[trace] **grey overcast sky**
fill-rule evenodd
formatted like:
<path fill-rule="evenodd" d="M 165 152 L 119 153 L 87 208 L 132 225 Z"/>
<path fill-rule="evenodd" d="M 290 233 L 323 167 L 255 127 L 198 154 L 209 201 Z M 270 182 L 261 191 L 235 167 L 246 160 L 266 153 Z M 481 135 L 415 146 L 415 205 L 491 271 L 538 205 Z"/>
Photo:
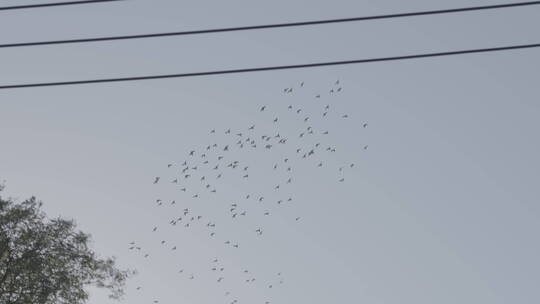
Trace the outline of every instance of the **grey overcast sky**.
<path fill-rule="evenodd" d="M 80 228 L 93 234 L 94 246 L 102 255 L 116 255 L 121 266 L 139 269 L 140 274 L 130 282 L 124 304 L 183 303 L 195 304 L 237 303 L 368 303 L 372 304 L 539 303 L 540 268 L 538 234 L 540 230 L 540 142 L 540 49 L 300 70 L 137 82 L 0 91 L 0 179 L 7 180 L 5 194 L 21 200 L 33 195 L 44 201 L 48 215 L 75 218 Z M 5 84 L 198 71 L 364 58 L 539 42 L 540 6 L 489 11 L 284 29 L 89 44 L 0 49 L 0 84 Z M 230 1 L 134 0 L 117 3 L 0 12 L 0 42 L 4 43 L 198 29 L 357 16 L 503 3 L 499 0 L 408 0 L 318 0 Z M 240 155 L 242 163 L 254 167 L 249 185 L 225 179 L 214 196 L 203 194 L 197 203 L 169 182 L 191 148 L 199 149 L 214 140 L 225 143 L 223 130 L 240 131 L 255 123 L 258 129 L 274 131 L 273 114 L 281 117 L 280 132 L 305 127 L 286 111 L 289 104 L 320 114 L 323 104 L 331 104 L 331 117 L 326 121 L 336 153 L 318 158 L 326 162 L 322 169 L 294 157 L 294 183 L 282 190 L 295 198 L 289 205 L 250 205 L 250 217 L 232 222 L 227 207 L 245 195 L 274 185 L 277 177 L 266 166 L 281 160 L 279 152 Z M 176 227 L 166 224 L 186 206 L 220 224 L 213 239 L 204 227 Z M 210 268 L 216 256 L 226 280 L 218 284 Z M 102 292 L 93 290 L 89 304 L 112 304 Z M 136 241 L 150 257 L 128 250 L 130 241 Z M 328 92 L 338 78 L 344 91 L 329 96 Z M 346 180 L 339 184 L 337 167 L 357 164 L 341 173 Z M 246 267 L 258 280 L 252 284 L 244 283 Z M 238 249 L 222 244 L 228 238 L 240 244 Z M 295 86 L 294 94 L 283 94 L 283 88 Z M 258 238 L 253 230 L 264 226 L 264 234 Z M 163 176 L 163 182 L 153 186 L 154 176 Z M 213 140 L 208 133 L 214 128 L 219 132 Z M 158 198 L 165 202 L 163 207 L 155 207 Z M 261 105 L 267 105 L 267 112 L 258 112 Z M 346 112 L 350 119 L 338 118 Z"/>

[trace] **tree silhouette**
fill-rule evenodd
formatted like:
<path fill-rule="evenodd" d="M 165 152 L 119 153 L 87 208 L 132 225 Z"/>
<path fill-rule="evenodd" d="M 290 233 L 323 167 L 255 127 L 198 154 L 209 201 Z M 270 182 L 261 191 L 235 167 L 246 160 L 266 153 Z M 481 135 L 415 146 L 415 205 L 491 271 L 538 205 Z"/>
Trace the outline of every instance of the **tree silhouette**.
<path fill-rule="evenodd" d="M 0 197 L 0 304 L 78 304 L 85 303 L 88 298 L 88 293 L 85 289 L 91 285 L 107 289 L 110 293 L 111 298 L 118 299 L 123 295 L 126 279 L 134 273 L 133 271 L 121 270 L 116 267 L 114 258 L 100 259 L 94 251 L 89 248 L 90 235 L 77 230 L 74 221 L 60 218 L 48 219 L 41 209 L 42 204 L 33 197 L 20 203 L 16 203 L 11 200 Z"/>

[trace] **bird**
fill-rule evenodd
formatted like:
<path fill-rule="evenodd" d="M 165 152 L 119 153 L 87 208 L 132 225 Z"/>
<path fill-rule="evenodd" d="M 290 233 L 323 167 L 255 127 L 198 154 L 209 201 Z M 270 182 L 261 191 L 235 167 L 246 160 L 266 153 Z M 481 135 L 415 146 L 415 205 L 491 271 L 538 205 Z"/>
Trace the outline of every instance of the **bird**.
<path fill-rule="evenodd" d="M 347 111 L 335 114 L 330 110 L 330 105 L 326 105 L 322 104 L 312 105 L 302 108 L 291 102 L 283 106 L 283 111 L 286 105 L 287 110 L 294 111 L 299 115 L 292 115 L 297 118 L 295 127 L 304 126 L 297 129 L 289 124 L 281 125 L 286 120 L 277 112 L 273 113 L 273 108 L 266 105 L 255 106 L 255 110 L 259 109 L 261 113 L 271 115 L 267 117 L 270 128 L 273 125 L 275 130 L 279 126 L 279 130 L 270 131 L 265 134 L 260 134 L 261 126 L 259 126 L 259 120 L 253 121 L 241 128 L 235 132 L 231 132 L 231 128 L 215 129 L 210 130 L 210 134 L 215 134 L 217 129 L 223 140 L 216 138 L 210 145 L 208 142 L 199 149 L 188 149 L 189 155 L 193 157 L 188 166 L 188 162 L 184 160 L 181 166 L 175 161 L 164 162 L 169 169 L 174 170 L 178 167 L 181 174 L 175 179 L 175 175 L 169 176 L 162 176 L 166 184 L 173 183 L 181 186 L 178 188 L 183 192 L 190 190 L 190 195 L 194 198 L 204 199 L 204 192 L 197 190 L 191 185 L 186 183 L 196 179 L 200 179 L 202 189 L 207 189 L 208 192 L 215 192 L 219 182 L 233 183 L 233 179 L 239 180 L 246 179 L 245 182 L 253 181 L 258 182 L 257 178 L 272 171 L 269 166 L 273 167 L 275 175 L 278 176 L 277 182 L 270 183 L 261 189 L 271 190 L 275 190 L 274 194 L 280 194 L 284 191 L 295 191 L 294 187 L 290 187 L 286 184 L 292 184 L 292 179 L 298 177 L 292 173 L 282 176 L 283 172 L 292 172 L 292 166 L 295 166 L 295 173 L 304 169 L 310 169 L 302 166 L 297 166 L 296 161 L 291 155 L 296 155 L 298 159 L 303 159 L 313 158 L 314 162 L 311 164 L 315 167 L 331 167 L 331 165 L 339 154 L 337 152 L 330 162 L 323 157 L 327 154 L 321 152 L 325 150 L 328 152 L 336 152 L 336 148 L 332 146 L 323 147 L 316 141 L 320 139 L 319 135 L 325 135 L 324 139 L 331 140 L 333 135 L 339 135 L 334 130 L 331 134 L 328 129 L 332 129 L 332 123 L 335 123 L 334 118 L 349 118 Z M 256 193 L 244 195 L 246 200 L 253 199 L 262 203 L 265 195 L 271 201 L 263 203 L 277 202 L 278 206 L 272 207 L 267 207 L 268 210 L 262 209 L 252 211 L 248 206 L 241 202 L 231 204 L 230 208 L 225 207 L 222 212 L 226 213 L 228 209 L 232 219 L 236 219 L 239 225 L 243 225 L 242 216 L 251 223 L 251 216 L 255 218 L 263 213 L 267 221 L 274 220 L 274 212 L 272 208 L 278 207 L 285 213 L 287 202 L 292 202 L 292 196 L 279 198 L 268 196 L 268 192 L 263 192 L 258 195 Z M 192 228 L 187 231 L 197 228 L 197 223 L 204 225 L 205 223 L 207 228 L 206 233 L 213 238 L 218 239 L 217 232 L 224 235 L 218 227 L 212 222 L 205 219 L 210 218 L 210 214 L 204 213 L 200 215 L 196 215 L 194 211 L 186 209 L 182 210 L 183 216 L 181 217 L 168 219 L 170 225 L 174 226 L 181 225 Z M 284 163 L 283 167 L 280 165 L 281 161 L 270 161 L 270 154 L 265 153 L 263 157 L 247 158 L 252 159 L 260 160 L 263 167 L 262 174 L 251 174 L 252 170 L 259 166 L 248 167 L 240 157 L 239 161 L 226 159 L 220 153 L 231 158 L 240 156 L 246 153 L 252 153 L 263 152 L 269 149 L 279 154 L 289 152 L 288 154 L 282 154 L 281 159 Z M 224 281 L 225 275 L 224 268 L 219 263 L 216 257 L 211 269 L 216 272 L 221 271 L 224 275 L 213 278 L 220 282 Z M 344 175 L 342 174 L 346 169 L 355 167 L 355 164 L 350 162 L 344 162 L 343 167 L 339 167 L 341 173 L 335 178 L 340 182 L 344 182 Z M 334 81 L 334 86 L 328 89 L 331 94 L 341 92 L 343 88 L 339 84 L 339 79 Z M 293 89 L 305 86 L 304 81 L 298 81 L 296 85 L 282 89 L 284 93 L 293 93 Z M 164 250 L 181 251 L 176 247 L 180 244 L 173 245 L 171 240 L 167 240 L 167 246 L 163 239 Z M 283 280 L 280 272 L 276 281 L 267 282 L 265 286 L 272 288 L 278 284 L 282 284 Z M 253 237 L 259 237 L 263 239 L 263 227 L 255 227 Z M 223 243 L 234 248 L 239 248 L 239 245 L 232 238 Z M 134 241 L 127 247 L 135 252 L 135 250 L 141 250 Z M 236 169 L 243 174 L 227 174 L 223 175 L 229 168 L 232 170 Z M 319 90 L 312 95 L 316 98 L 321 98 L 323 92 Z M 255 278 L 250 275 L 249 278 L 244 277 L 246 283 L 254 282 Z M 294 218 L 296 222 L 300 221 L 300 214 L 291 216 L 291 220 Z M 191 273 L 187 278 L 194 279 L 196 274 L 199 280 L 199 273 Z M 360 123 L 362 128 L 368 128 L 367 120 Z M 236 304 L 239 301 L 233 297 L 228 301 L 232 304 Z M 180 205 L 180 200 L 178 203 L 174 200 L 169 200 L 171 205 Z M 154 184 L 161 182 L 160 177 L 154 177 Z M 207 171 L 212 172 L 217 175 L 210 175 L 206 179 Z M 321 173 L 327 170 L 314 170 L 312 171 L 323 174 Z M 164 203 L 160 200 L 156 202 L 158 206 Z M 156 224 L 152 231 L 156 232 L 158 227 Z M 265 158 L 268 158 L 268 163 L 264 164 Z M 225 136 L 222 132 L 224 132 L 231 135 Z M 367 144 L 362 149 L 367 150 Z M 230 295 L 229 290 L 224 295 Z M 271 301 L 261 301 L 267 304 Z M 317 109 L 322 112 L 312 111 Z M 208 138 L 212 137 L 207 132 Z M 225 140 L 233 138 L 229 142 Z M 248 180 L 248 172 L 251 175 Z M 251 212 L 247 216 L 247 210 Z M 195 160 L 201 159 L 200 163 Z M 299 134 L 298 138 L 294 134 Z M 291 149 L 286 149 L 291 145 Z M 242 191 L 242 187 L 237 190 Z M 143 255 L 147 258 L 148 254 Z M 174 212 L 172 206 L 170 209 Z M 248 273 L 247 269 L 244 273 Z M 291 97 L 296 97 L 292 94 Z M 229 277 L 227 277 L 227 284 Z"/>

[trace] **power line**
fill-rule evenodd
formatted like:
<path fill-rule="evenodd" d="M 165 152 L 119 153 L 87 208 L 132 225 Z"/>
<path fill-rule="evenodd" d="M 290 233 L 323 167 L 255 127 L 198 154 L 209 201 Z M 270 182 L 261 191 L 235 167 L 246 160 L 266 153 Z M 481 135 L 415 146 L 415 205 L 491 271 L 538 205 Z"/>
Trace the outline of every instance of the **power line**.
<path fill-rule="evenodd" d="M 150 80 L 173 78 L 179 78 L 228 74 L 268 71 L 294 69 L 319 67 L 379 62 L 418 59 L 422 58 L 437 57 L 481 53 L 505 51 L 523 49 L 537 48 L 540 47 L 540 43 L 534 44 L 516 45 L 488 48 L 472 49 L 433 53 L 418 54 L 390 57 L 384 57 L 364 59 L 341 61 L 323 62 L 293 65 L 269 66 L 265 67 L 251 68 L 220 70 L 201 72 L 197 72 L 178 74 L 168 74 L 130 77 L 112 78 L 97 79 L 70 81 L 34 83 L 9 85 L 1 85 L 0 89 L 10 89 L 39 87 L 62 86 L 102 83 Z"/>
<path fill-rule="evenodd" d="M 22 5 L 14 6 L 0 7 L 0 11 L 9 10 L 27 9 L 36 8 L 52 7 L 61 6 L 79 5 L 84 4 L 102 3 L 106 2 L 110 2 L 125 1 L 123 0 L 84 0 L 82 1 L 74 1 L 64 2 L 46 3 L 36 4 Z"/>
<path fill-rule="evenodd" d="M 29 46 L 52 45 L 65 44 L 84 43 L 104 41 L 122 40 L 165 37 L 217 33 L 253 30 L 292 27 L 339 23 L 386 19 L 420 16 L 476 11 L 529 6 L 536 5 L 540 5 L 540 1 L 530 1 L 528 2 L 522 2 L 506 4 L 466 7 L 450 9 L 412 12 L 370 16 L 336 19 L 317 20 L 311 21 L 284 23 L 247 26 L 186 31 L 144 34 L 117 36 L 113 36 L 89 38 L 43 41 L 4 44 L 0 44 L 0 48 L 23 47 Z"/>

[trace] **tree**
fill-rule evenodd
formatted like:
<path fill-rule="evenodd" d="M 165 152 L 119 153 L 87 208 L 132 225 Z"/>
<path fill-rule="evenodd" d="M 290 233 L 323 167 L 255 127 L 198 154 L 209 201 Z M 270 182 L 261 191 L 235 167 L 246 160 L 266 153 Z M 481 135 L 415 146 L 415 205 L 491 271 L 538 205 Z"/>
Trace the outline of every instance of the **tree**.
<path fill-rule="evenodd" d="M 111 298 L 118 299 L 123 295 L 126 279 L 135 272 L 117 269 L 114 258 L 100 259 L 94 251 L 89 248 L 90 235 L 77 230 L 74 221 L 60 218 L 48 219 L 41 208 L 42 204 L 33 197 L 21 203 L 16 203 L 11 200 L 0 197 L 0 304 L 78 304 L 85 303 L 88 298 L 88 293 L 85 289 L 91 285 L 107 289 L 110 293 Z"/>

